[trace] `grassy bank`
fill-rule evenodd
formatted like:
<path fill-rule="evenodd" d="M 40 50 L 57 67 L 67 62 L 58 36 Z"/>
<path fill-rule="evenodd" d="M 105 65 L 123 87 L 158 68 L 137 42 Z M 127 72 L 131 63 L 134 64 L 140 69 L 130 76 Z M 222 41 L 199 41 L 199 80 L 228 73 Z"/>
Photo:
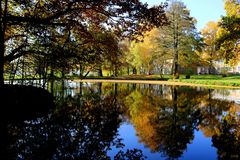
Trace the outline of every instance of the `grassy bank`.
<path fill-rule="evenodd" d="M 87 79 L 98 80 L 116 80 L 114 81 L 123 80 L 127 80 L 142 81 L 146 81 L 146 82 L 143 83 L 147 83 L 147 81 L 158 81 L 182 83 L 187 84 L 194 84 L 194 86 L 198 85 L 201 86 L 203 85 L 220 86 L 240 87 L 240 75 L 228 75 L 227 77 L 223 77 L 220 75 L 192 75 L 190 79 L 186 79 L 185 76 L 186 75 L 180 75 L 180 78 L 178 79 L 172 79 L 172 76 L 170 75 L 162 75 L 164 76 L 156 75 L 126 75 L 128 76 L 110 77 L 96 77 L 90 76 L 85 78 L 87 81 Z M 75 77 L 71 76 L 67 76 L 66 79 L 70 79 L 79 80 L 79 77 L 77 76 Z M 60 79 L 62 78 L 56 77 L 54 78 L 58 79 Z M 37 78 L 33 78 L 35 79 L 30 79 L 33 80 L 37 80 Z M 26 80 L 29 78 L 25 77 L 25 81 Z M 16 80 L 19 77 L 15 77 Z"/>
<path fill-rule="evenodd" d="M 168 75 L 161 76 L 157 75 L 126 75 L 127 76 L 110 77 L 112 76 L 107 77 L 109 76 L 99 77 L 89 76 L 84 79 L 101 79 L 105 80 L 103 79 L 110 80 L 157 80 L 166 81 L 170 79 L 172 77 Z"/>
<path fill-rule="evenodd" d="M 172 76 L 170 75 L 165 75 L 161 77 L 162 76 L 156 75 L 128 75 L 130 76 L 112 77 L 99 77 L 101 78 L 95 77 L 89 77 L 86 79 L 91 79 L 110 80 L 143 80 L 159 81 L 178 82 L 198 85 L 202 85 L 221 86 L 225 86 L 240 87 L 240 76 L 234 75 L 229 76 L 225 77 L 220 76 L 222 75 L 192 75 L 190 79 L 186 79 L 185 76 L 186 75 L 181 75 L 179 79 L 172 79 Z"/>
<path fill-rule="evenodd" d="M 188 83 L 199 84 L 212 85 L 229 86 L 239 86 L 240 88 L 240 76 L 234 76 L 236 75 L 231 76 L 223 77 L 219 75 L 194 75 L 196 76 L 191 76 L 191 78 L 190 79 L 186 79 L 182 77 L 181 77 L 178 79 L 170 79 L 167 81 L 181 82 Z"/>

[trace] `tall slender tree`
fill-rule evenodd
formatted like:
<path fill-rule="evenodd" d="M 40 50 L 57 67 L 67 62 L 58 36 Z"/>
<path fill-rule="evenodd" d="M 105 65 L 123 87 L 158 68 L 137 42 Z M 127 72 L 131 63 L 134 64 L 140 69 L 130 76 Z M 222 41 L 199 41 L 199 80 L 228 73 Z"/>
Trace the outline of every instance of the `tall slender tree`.
<path fill-rule="evenodd" d="M 130 53 L 129 58 L 133 57 L 133 59 L 130 63 L 136 68 L 140 69 L 141 67 L 142 73 L 152 74 L 152 72 L 154 68 L 154 64 L 153 62 L 155 57 L 154 56 L 155 54 L 156 44 L 154 41 L 155 38 L 158 33 L 158 30 L 155 28 L 145 34 L 144 38 L 142 42 L 138 42 L 132 41 L 130 48 Z"/>
<path fill-rule="evenodd" d="M 194 18 L 190 16 L 190 12 L 184 4 L 184 3 L 180 1 L 172 0 L 166 12 L 168 18 L 170 22 L 170 26 L 165 26 L 160 28 L 161 37 L 165 37 L 163 38 L 159 38 L 159 43 L 166 44 L 163 46 L 167 52 L 172 54 L 173 61 L 172 66 L 172 73 L 175 79 L 179 77 L 179 72 L 180 56 L 192 56 L 190 55 L 194 53 L 195 46 L 193 41 L 196 37 L 196 30 L 195 25 L 196 21 L 195 18 Z"/>
<path fill-rule="evenodd" d="M 218 59 L 219 58 L 218 53 L 216 46 L 217 33 L 218 29 L 218 24 L 215 22 L 212 21 L 208 22 L 204 29 L 201 31 L 202 37 L 203 35 L 205 45 L 203 55 L 204 60 L 206 60 L 209 64 L 209 74 L 213 73 L 213 61 Z"/>

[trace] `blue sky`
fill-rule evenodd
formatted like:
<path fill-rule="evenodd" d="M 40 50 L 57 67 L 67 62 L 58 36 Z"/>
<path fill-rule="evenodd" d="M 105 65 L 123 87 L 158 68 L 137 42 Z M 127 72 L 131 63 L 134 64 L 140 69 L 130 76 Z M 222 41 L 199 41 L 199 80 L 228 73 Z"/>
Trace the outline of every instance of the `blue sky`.
<path fill-rule="evenodd" d="M 207 22 L 211 21 L 215 21 L 216 22 L 220 19 L 222 15 L 225 15 L 224 4 L 223 0 L 182 0 L 182 3 L 183 1 L 189 10 L 190 8 L 191 14 L 191 16 L 196 18 L 198 22 L 197 24 L 197 28 L 199 32 L 202 28 L 203 29 Z M 144 4 L 145 2 L 148 3 L 150 5 L 156 5 L 160 3 L 161 2 L 165 2 L 165 0 L 139 0 L 142 1 Z"/>

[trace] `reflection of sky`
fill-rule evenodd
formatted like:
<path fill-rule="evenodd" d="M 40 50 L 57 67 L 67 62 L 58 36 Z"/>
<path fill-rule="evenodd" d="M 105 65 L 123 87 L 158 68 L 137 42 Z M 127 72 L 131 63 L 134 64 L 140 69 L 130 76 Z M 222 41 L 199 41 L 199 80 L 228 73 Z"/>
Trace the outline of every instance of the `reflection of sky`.
<path fill-rule="evenodd" d="M 201 131 L 195 131 L 194 134 L 195 137 L 194 138 L 192 144 L 188 144 L 187 150 L 184 153 L 183 157 L 180 159 L 189 160 L 193 160 L 191 159 L 198 160 L 212 160 L 217 159 L 216 148 L 212 147 L 211 144 L 212 146 L 211 138 L 206 138 Z"/>
<path fill-rule="evenodd" d="M 161 155 L 158 153 L 152 153 L 150 149 L 145 147 L 143 143 L 139 144 L 138 140 L 138 136 L 137 138 L 135 130 L 133 126 L 134 125 L 123 123 L 118 130 L 120 132 L 118 132 L 120 136 L 119 137 L 123 139 L 122 143 L 126 145 L 125 146 L 122 150 L 125 152 L 128 149 L 135 149 L 133 148 L 139 149 L 143 151 L 143 155 L 148 157 L 146 158 L 152 160 L 153 160 L 161 158 Z M 115 148 L 112 150 L 107 154 L 113 158 L 115 154 L 116 155 L 119 150 L 114 150 Z"/>
<path fill-rule="evenodd" d="M 194 138 L 191 144 L 188 144 L 187 148 L 184 152 L 182 157 L 178 159 L 187 160 L 200 160 L 217 159 L 217 155 L 216 150 L 212 145 L 211 138 L 206 138 L 201 131 L 195 131 L 194 134 Z M 144 144 L 139 144 L 137 136 L 133 126 L 130 124 L 123 123 L 120 127 L 118 131 L 119 131 L 119 138 L 123 139 L 122 143 L 126 146 L 121 150 L 125 151 L 128 149 L 134 149 L 134 148 L 142 150 L 144 156 L 147 156 L 147 159 L 152 160 L 165 160 L 166 158 L 167 157 L 163 157 L 160 153 L 152 153 L 150 149 L 145 147 L 144 148 Z M 112 158 L 116 155 L 119 150 L 114 150 L 117 148 L 113 148 L 113 150 L 108 152 L 108 155 Z"/>

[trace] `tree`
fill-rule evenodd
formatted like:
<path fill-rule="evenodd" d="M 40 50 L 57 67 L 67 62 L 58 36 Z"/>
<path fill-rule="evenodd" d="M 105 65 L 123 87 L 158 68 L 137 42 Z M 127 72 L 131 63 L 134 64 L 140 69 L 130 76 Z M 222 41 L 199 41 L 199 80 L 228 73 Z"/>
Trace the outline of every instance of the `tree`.
<path fill-rule="evenodd" d="M 209 64 L 209 74 L 211 74 L 213 70 L 212 68 L 213 66 L 213 60 L 217 60 L 219 57 L 216 46 L 216 41 L 218 28 L 218 24 L 215 22 L 212 21 L 208 22 L 204 29 L 201 31 L 202 37 L 203 35 L 205 45 L 203 53 L 203 59 L 205 59 Z"/>
<path fill-rule="evenodd" d="M 111 69 L 116 70 L 118 66 L 118 56 L 120 55 L 120 51 L 118 45 L 118 39 L 115 35 L 108 31 L 101 32 L 99 31 L 97 32 L 93 30 L 92 33 L 93 37 L 93 41 L 90 43 L 84 44 L 82 47 L 78 48 L 77 57 L 78 63 L 79 61 L 80 69 L 81 79 L 86 77 L 89 72 L 95 69 L 98 70 L 99 76 L 102 76 L 102 68 L 103 64 L 107 61 L 110 62 Z M 86 74 L 84 76 L 82 75 L 85 70 Z"/>
<path fill-rule="evenodd" d="M 171 5 L 170 3 L 168 10 L 167 8 L 166 14 L 170 22 L 170 26 L 165 26 L 160 28 L 161 37 L 165 37 L 163 38 L 159 38 L 159 43 L 160 43 L 164 44 L 163 48 L 165 48 L 164 50 L 172 55 L 173 62 L 172 67 L 172 73 L 174 77 L 174 78 L 178 78 L 179 72 L 180 57 L 188 57 L 194 54 L 195 46 L 193 42 L 197 35 L 195 27 L 196 20 L 192 17 L 190 16 L 190 12 L 186 7 L 183 2 L 177 1 L 173 0 L 175 1 L 171 1 Z"/>
<path fill-rule="evenodd" d="M 145 73 L 152 74 L 153 68 L 154 70 L 154 65 L 153 60 L 154 62 L 154 56 L 156 47 L 156 43 L 154 41 L 158 32 L 158 31 L 156 28 L 144 34 L 144 38 L 143 38 L 142 42 L 138 42 L 134 41 L 131 42 L 129 59 L 132 57 L 131 64 L 135 68 L 141 69 L 141 72 Z"/>
<path fill-rule="evenodd" d="M 166 23 L 166 18 L 164 12 L 164 4 L 148 9 L 146 4 L 143 4 L 137 0 L 132 0 L 128 1 L 124 0 L 113 0 L 101 1 L 95 0 L 91 1 L 73 0 L 75 1 L 61 0 L 49 0 L 51 1 L 42 0 L 32 1 L 6 0 L 4 1 L 0 1 L 0 73 L 0 85 L 4 85 L 4 63 L 7 61 L 11 61 L 22 56 L 34 52 L 28 49 L 34 41 L 35 36 L 43 34 L 39 31 L 46 31 L 50 29 L 54 29 L 60 31 L 63 29 L 69 29 L 80 32 L 82 37 L 91 36 L 88 33 L 89 23 L 93 23 L 102 30 L 110 29 L 116 36 L 126 36 L 130 35 L 134 38 L 141 33 L 150 29 L 155 25 L 160 26 Z M 8 44 L 17 38 L 23 38 L 25 43 L 22 45 L 10 45 Z M 85 38 L 85 40 L 89 40 L 89 38 Z"/>
<path fill-rule="evenodd" d="M 125 103 L 128 108 L 130 119 L 133 124 L 139 139 L 139 141 L 149 148 L 150 148 L 152 152 L 161 152 L 168 159 L 175 159 L 180 158 L 187 146 L 194 137 L 194 129 L 196 129 L 198 125 L 200 116 L 198 106 L 201 102 L 202 98 L 199 97 L 204 93 L 195 92 L 192 88 L 188 90 L 185 88 L 170 87 L 166 90 L 162 88 L 166 94 L 157 94 L 149 87 L 143 91 L 139 90 L 136 90 L 126 97 Z M 170 92 L 165 92 L 168 90 Z M 193 97 L 195 98 L 188 98 Z"/>
<path fill-rule="evenodd" d="M 155 40 L 155 42 L 157 46 L 155 52 L 154 58 L 160 69 L 160 74 L 163 74 L 163 69 L 165 68 L 166 70 L 166 66 L 170 66 L 171 65 L 171 61 L 173 57 L 172 54 L 173 53 L 169 50 L 171 46 L 168 42 L 169 41 L 168 36 L 166 36 L 164 32 L 160 29 L 157 36 Z M 172 69 L 168 69 L 168 73 L 170 70 Z"/>
<path fill-rule="evenodd" d="M 220 121 L 216 126 L 216 130 L 218 130 L 218 131 L 214 136 L 213 134 L 212 140 L 213 146 L 217 148 L 218 158 L 218 159 L 222 160 L 227 159 L 238 159 L 240 155 L 239 151 L 240 149 L 240 139 L 239 141 L 240 136 L 239 131 L 240 133 L 240 126 L 239 128 L 240 123 L 239 114 L 234 111 L 230 111 L 225 115 L 224 115 Z"/>
<path fill-rule="evenodd" d="M 104 58 L 107 63 L 109 63 L 110 71 L 112 71 L 113 74 L 112 75 L 116 77 L 119 73 L 119 69 L 121 65 L 121 58 L 123 55 L 119 45 L 119 39 L 115 36 L 111 34 L 107 34 L 109 35 L 105 35 L 105 43 L 106 41 L 105 48 L 105 58 Z"/>
<path fill-rule="evenodd" d="M 239 7 L 240 3 L 238 0 L 224 0 L 225 5 L 224 6 L 225 9 L 228 16 L 235 16 L 240 17 L 239 13 L 240 5 Z"/>
<path fill-rule="evenodd" d="M 120 41 L 119 46 L 120 49 L 122 54 L 121 59 L 120 59 L 122 67 L 124 67 L 122 71 L 124 74 L 124 68 L 127 68 L 127 74 L 130 75 L 130 73 L 131 61 L 132 61 L 130 57 L 129 59 L 130 51 L 130 40 L 128 39 L 123 39 L 125 40 Z"/>
<path fill-rule="evenodd" d="M 240 21 L 240 13 L 239 15 L 240 9 L 240 5 L 239 1 L 235 0 L 225 0 L 225 8 L 227 15 L 227 16 L 222 17 L 221 21 L 220 22 L 220 28 L 218 32 L 217 45 L 218 48 L 222 54 L 226 62 L 230 64 L 235 64 L 239 61 L 240 45 L 240 29 L 239 25 Z"/>

